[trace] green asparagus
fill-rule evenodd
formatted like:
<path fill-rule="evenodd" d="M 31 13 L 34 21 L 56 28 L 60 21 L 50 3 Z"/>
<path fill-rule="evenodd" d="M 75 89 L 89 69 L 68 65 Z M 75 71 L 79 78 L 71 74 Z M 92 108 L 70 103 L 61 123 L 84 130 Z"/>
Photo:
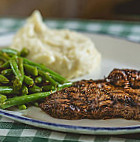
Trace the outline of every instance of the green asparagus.
<path fill-rule="evenodd" d="M 42 88 L 38 87 L 40 86 L 33 85 L 33 86 L 29 88 L 29 92 L 32 93 L 42 92 Z"/>
<path fill-rule="evenodd" d="M 43 72 L 45 71 L 38 70 L 40 76 L 42 76 L 44 80 L 49 81 L 52 85 L 57 86 L 58 84 L 53 78 L 52 79 L 48 72 Z"/>
<path fill-rule="evenodd" d="M 14 94 L 14 92 L 13 87 L 7 86 L 0 86 L 0 94 Z"/>
<path fill-rule="evenodd" d="M 19 71 L 18 66 L 15 59 L 13 58 L 10 60 L 9 60 L 12 71 L 13 69 L 13 73 L 14 73 L 16 78 L 16 82 L 20 88 L 22 86 L 23 78 L 24 78 L 21 74 L 20 69 Z"/>
<path fill-rule="evenodd" d="M 34 84 L 34 80 L 28 76 L 24 75 L 24 79 L 23 82 L 28 85 L 31 86 Z"/>
<path fill-rule="evenodd" d="M 43 80 L 41 76 L 39 76 L 35 78 L 35 83 L 40 84 Z"/>
<path fill-rule="evenodd" d="M 26 64 L 24 64 L 24 67 L 27 74 L 35 76 L 38 76 L 38 69 L 36 67 Z"/>
<path fill-rule="evenodd" d="M 10 64 L 8 60 L 7 62 L 6 62 L 0 66 L 0 68 L 5 69 L 10 68 Z"/>
<path fill-rule="evenodd" d="M 26 105 L 20 105 L 18 106 L 19 110 L 23 110 L 27 109 Z"/>
<path fill-rule="evenodd" d="M 3 58 L 5 61 L 10 59 L 10 56 L 6 53 L 4 53 L 0 51 L 0 56 L 3 57 Z"/>
<path fill-rule="evenodd" d="M 19 55 L 19 52 L 17 50 L 9 48 L 4 48 L 0 50 L 2 51 L 1 52 L 5 53 L 11 56 L 15 55 Z"/>
<path fill-rule="evenodd" d="M 4 76 L 0 74 L 0 83 L 5 84 L 9 83 L 9 80 Z"/>
<path fill-rule="evenodd" d="M 21 74 L 22 80 L 23 82 L 24 74 L 24 70 L 23 63 L 23 59 L 22 58 L 18 58 L 18 64 L 19 70 Z"/>
<path fill-rule="evenodd" d="M 24 85 L 23 85 L 21 93 L 23 94 L 21 95 L 27 95 L 28 93 L 28 88 Z"/>
<path fill-rule="evenodd" d="M 26 48 L 23 48 L 20 53 L 21 58 L 22 57 L 24 57 L 28 56 L 29 52 L 30 51 Z"/>
<path fill-rule="evenodd" d="M 4 95 L 0 94 L 0 103 L 4 103 L 7 99 L 8 98 Z"/>
<path fill-rule="evenodd" d="M 44 91 L 54 90 L 55 88 L 55 87 L 51 85 L 47 85 L 42 87 Z"/>
<path fill-rule="evenodd" d="M 7 76 L 14 74 L 13 73 L 12 69 L 4 69 L 6 70 L 2 70 L 1 73 L 2 75 Z"/>

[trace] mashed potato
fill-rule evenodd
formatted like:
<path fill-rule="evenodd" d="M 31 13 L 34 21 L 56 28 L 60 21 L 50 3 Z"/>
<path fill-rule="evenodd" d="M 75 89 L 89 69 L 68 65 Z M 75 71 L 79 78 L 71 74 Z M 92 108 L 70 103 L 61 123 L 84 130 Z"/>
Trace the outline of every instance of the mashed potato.
<path fill-rule="evenodd" d="M 30 55 L 29 53 L 28 59 L 39 63 L 43 63 L 45 65 L 49 68 L 57 72 L 63 76 L 67 78 L 73 78 L 84 75 L 90 73 L 97 68 L 100 64 L 101 56 L 90 39 L 85 36 L 78 33 L 67 30 L 58 30 L 50 29 L 43 23 L 42 18 L 39 12 L 35 11 L 32 15 L 27 21 L 27 22 L 16 34 L 13 40 L 11 47 L 12 48 L 19 50 L 19 51 L 24 47 L 28 48 L 30 51 Z"/>

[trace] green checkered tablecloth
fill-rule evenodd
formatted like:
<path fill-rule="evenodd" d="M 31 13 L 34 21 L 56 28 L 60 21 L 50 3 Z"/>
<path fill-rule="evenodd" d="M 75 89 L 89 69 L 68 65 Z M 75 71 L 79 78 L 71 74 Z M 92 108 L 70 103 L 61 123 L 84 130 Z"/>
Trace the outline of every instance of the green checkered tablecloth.
<path fill-rule="evenodd" d="M 83 135 L 77 134 L 63 133 L 44 129 L 33 127 L 25 124 L 19 123 L 9 119 L 0 116 L 0 142 L 71 142 L 103 142 L 135 142 L 140 141 L 140 134 L 123 135 L 115 136 L 103 136 Z M 78 31 L 103 34 L 125 38 L 132 41 L 139 42 L 140 42 L 140 23 L 138 22 L 132 22 L 104 21 L 100 21 L 74 20 L 54 20 L 50 19 L 45 21 L 48 26 L 52 28 L 66 28 Z M 24 20 L 22 19 L 21 19 L 0 18 L 0 35 L 11 32 L 15 32 L 16 31 L 24 24 Z"/>

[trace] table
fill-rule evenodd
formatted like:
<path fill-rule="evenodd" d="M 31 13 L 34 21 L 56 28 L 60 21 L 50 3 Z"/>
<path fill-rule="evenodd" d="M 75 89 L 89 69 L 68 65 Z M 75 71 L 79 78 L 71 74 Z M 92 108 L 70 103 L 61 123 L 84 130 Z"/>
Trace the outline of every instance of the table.
<path fill-rule="evenodd" d="M 3 117 L 0 116 L 0 142 L 87 142 L 120 142 L 118 141 L 125 142 L 136 142 L 140 141 L 140 134 L 119 135 L 117 136 L 102 136 L 84 135 L 76 134 L 64 133 L 43 129 L 34 127 L 11 120 L 7 118 Z M 61 29 L 62 28 L 66 28 L 78 31 L 94 33 L 101 34 L 109 35 L 112 36 L 122 38 L 133 41 L 134 42 L 140 42 L 140 22 L 135 22 L 113 21 L 108 21 L 86 20 L 67 20 L 47 19 L 49 20 L 45 20 L 45 22 L 49 27 Z M 24 24 L 25 20 L 23 19 L 22 19 L 0 18 L 0 35 L 7 34 L 11 32 L 15 32 Z"/>

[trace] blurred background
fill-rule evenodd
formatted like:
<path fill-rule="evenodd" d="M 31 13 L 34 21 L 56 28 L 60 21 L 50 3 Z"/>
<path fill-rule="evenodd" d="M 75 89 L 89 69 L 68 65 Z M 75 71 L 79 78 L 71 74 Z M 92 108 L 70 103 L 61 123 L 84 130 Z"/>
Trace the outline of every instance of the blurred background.
<path fill-rule="evenodd" d="M 114 20 L 132 20 L 136 21 L 140 20 L 140 0 L 0 0 L 0 17 L 21 17 L 21 18 L 29 16 L 32 12 L 33 10 L 38 9 L 40 10 L 44 18 L 70 18 L 93 19 Z"/>

